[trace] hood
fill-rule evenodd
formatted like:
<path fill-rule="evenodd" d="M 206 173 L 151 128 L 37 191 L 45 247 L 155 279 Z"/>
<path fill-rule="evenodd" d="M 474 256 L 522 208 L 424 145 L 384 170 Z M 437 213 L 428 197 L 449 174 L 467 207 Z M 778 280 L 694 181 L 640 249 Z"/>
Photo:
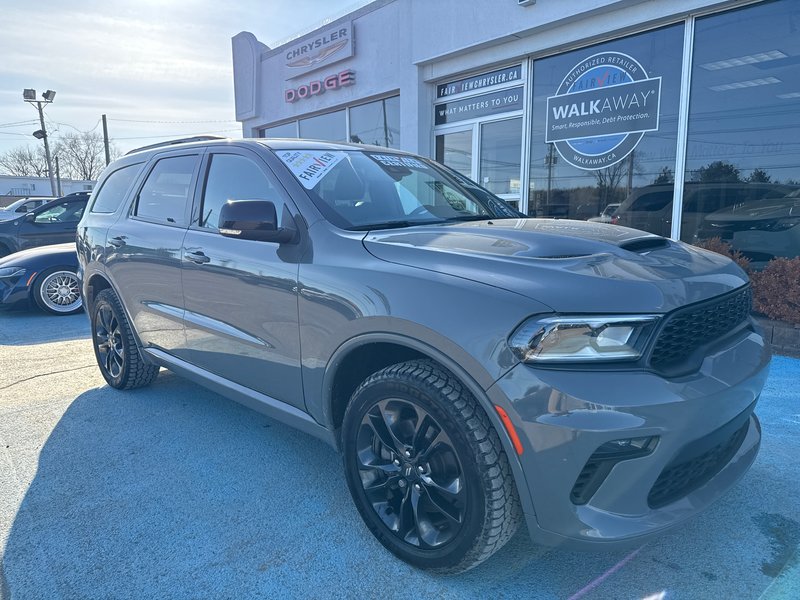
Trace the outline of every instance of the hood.
<path fill-rule="evenodd" d="M 793 197 L 766 199 L 734 205 L 707 215 L 704 220 L 711 223 L 733 224 L 746 222 L 770 220 L 784 218 L 791 218 L 800 219 L 800 198 Z"/>
<path fill-rule="evenodd" d="M 507 219 L 489 221 L 413 227 L 400 230 L 372 231 L 364 238 L 365 249 L 381 260 L 434 271 L 484 283 L 523 295 L 544 304 L 561 313 L 631 313 L 666 312 L 689 303 L 700 301 L 733 290 L 747 283 L 747 275 L 726 257 L 640 231 L 618 226 L 580 221 L 541 219 Z"/>
<path fill-rule="evenodd" d="M 69 242 L 60 244 L 42 246 L 20 251 L 9 255 L 0 259 L 0 267 L 18 263 L 25 260 L 51 255 L 62 254 L 68 255 L 71 253 L 76 257 L 74 262 L 77 262 L 77 250 L 74 242 Z"/>

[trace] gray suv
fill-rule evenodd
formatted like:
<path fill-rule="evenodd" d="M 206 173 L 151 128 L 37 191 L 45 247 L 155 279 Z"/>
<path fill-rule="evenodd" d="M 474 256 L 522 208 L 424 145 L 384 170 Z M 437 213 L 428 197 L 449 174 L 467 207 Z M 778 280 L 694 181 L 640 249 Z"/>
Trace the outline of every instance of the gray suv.
<path fill-rule="evenodd" d="M 637 542 L 686 520 L 718 499 L 750 468 L 762 437 L 754 408 L 767 375 L 770 352 L 750 316 L 751 294 L 747 276 L 727 258 L 641 231 L 599 223 L 527 219 L 472 181 L 425 158 L 381 148 L 298 140 L 199 140 L 148 147 L 117 160 L 105 170 L 78 229 L 80 274 L 98 366 L 109 385 L 123 390 L 150 384 L 162 366 L 323 440 L 342 453 L 345 480 L 365 524 L 385 547 L 410 564 L 440 572 L 459 572 L 482 562 L 506 543 L 524 520 L 534 541 L 565 547 L 610 548 Z"/>

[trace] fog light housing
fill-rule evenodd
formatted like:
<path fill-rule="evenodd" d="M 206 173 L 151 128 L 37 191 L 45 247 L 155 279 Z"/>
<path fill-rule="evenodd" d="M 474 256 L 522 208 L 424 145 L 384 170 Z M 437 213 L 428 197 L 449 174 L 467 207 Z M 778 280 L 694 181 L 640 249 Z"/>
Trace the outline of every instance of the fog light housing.
<path fill-rule="evenodd" d="M 648 437 L 625 438 L 604 442 L 591 456 L 577 478 L 570 494 L 570 498 L 573 504 L 580 505 L 586 504 L 597 491 L 612 469 L 619 462 L 650 455 L 658 444 L 659 436 L 646 436 Z"/>

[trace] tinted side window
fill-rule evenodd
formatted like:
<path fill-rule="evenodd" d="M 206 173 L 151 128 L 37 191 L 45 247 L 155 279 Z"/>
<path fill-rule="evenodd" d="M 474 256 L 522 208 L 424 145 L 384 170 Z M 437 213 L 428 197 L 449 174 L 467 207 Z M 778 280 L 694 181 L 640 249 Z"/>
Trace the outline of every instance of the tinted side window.
<path fill-rule="evenodd" d="M 668 191 L 661 191 L 644 194 L 631 205 L 630 210 L 633 211 L 640 211 L 653 212 L 662 210 L 672 201 L 673 195 L 672 190 Z"/>
<path fill-rule="evenodd" d="M 180 156 L 160 159 L 149 175 L 138 195 L 135 214 L 140 217 L 171 224 L 184 224 L 185 211 L 188 201 L 191 181 L 197 160 L 197 156 Z"/>
<path fill-rule="evenodd" d="M 126 193 L 132 183 L 138 172 L 142 164 L 135 164 L 117 170 L 110 174 L 97 194 L 90 212 L 95 213 L 114 213 L 123 201 Z"/>
<path fill-rule="evenodd" d="M 230 154 L 212 154 L 204 191 L 199 226 L 206 228 L 216 230 L 218 226 L 219 215 L 221 207 L 229 200 L 269 200 L 276 204 L 280 216 L 280 207 L 281 195 L 259 167 L 252 161 L 242 156 Z"/>

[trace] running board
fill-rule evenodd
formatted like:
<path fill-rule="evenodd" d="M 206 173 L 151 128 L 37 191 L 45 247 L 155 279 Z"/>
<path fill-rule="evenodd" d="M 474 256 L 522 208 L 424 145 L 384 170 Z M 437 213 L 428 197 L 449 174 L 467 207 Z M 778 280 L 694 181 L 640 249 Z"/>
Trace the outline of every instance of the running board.
<path fill-rule="evenodd" d="M 336 449 L 335 437 L 330 431 L 320 425 L 306 413 L 288 404 L 209 372 L 156 348 L 146 348 L 142 350 L 152 362 L 204 387 L 267 416 L 320 439 Z"/>

